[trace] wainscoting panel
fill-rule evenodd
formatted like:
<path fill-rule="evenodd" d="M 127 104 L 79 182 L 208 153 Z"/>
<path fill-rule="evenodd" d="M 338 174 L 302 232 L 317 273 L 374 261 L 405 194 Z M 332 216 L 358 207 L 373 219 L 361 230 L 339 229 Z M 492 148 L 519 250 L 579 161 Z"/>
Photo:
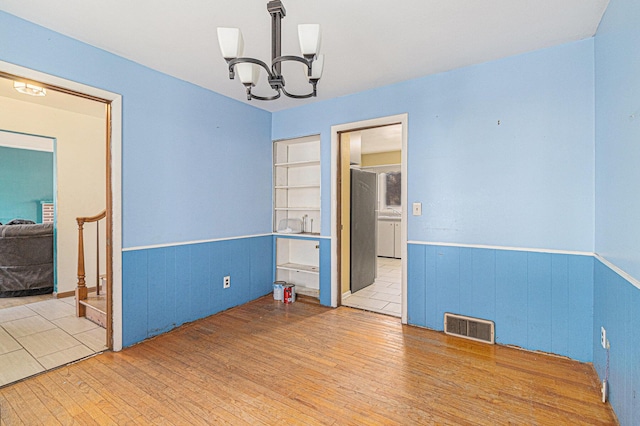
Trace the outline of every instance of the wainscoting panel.
<path fill-rule="evenodd" d="M 622 425 L 635 425 L 640 424 L 640 290 L 628 281 L 600 261 L 595 259 L 595 275 L 593 341 L 594 365 L 601 379 L 606 377 L 606 351 L 600 344 L 600 327 L 605 327 L 610 345 L 609 368 L 609 399 Z"/>
<path fill-rule="evenodd" d="M 554 353 L 589 362 L 592 358 L 593 276 L 593 258 L 589 256 L 521 251 L 415 244 L 408 244 L 408 320 L 410 324 L 442 330 L 444 313 L 448 312 L 491 320 L 496 322 L 496 342 L 518 346 L 528 349 Z"/>
<path fill-rule="evenodd" d="M 327 238 L 323 239 L 319 239 L 320 251 L 320 304 L 327 306 L 331 306 L 331 240 Z"/>
<path fill-rule="evenodd" d="M 172 329 L 184 323 L 208 316 L 255 299 L 272 291 L 272 236 L 261 236 L 202 243 L 127 251 L 123 252 L 123 345 L 128 346 Z M 223 277 L 227 275 L 231 276 L 231 288 L 223 289 Z"/>
<path fill-rule="evenodd" d="M 426 251 L 434 248 L 433 246 L 421 245 L 413 245 L 409 244 L 407 254 L 408 275 L 407 280 L 407 313 L 408 323 L 421 326 L 427 326 L 427 323 L 435 324 L 435 321 L 426 321 L 426 290 L 430 283 L 426 278 L 426 260 L 434 256 L 427 256 Z"/>

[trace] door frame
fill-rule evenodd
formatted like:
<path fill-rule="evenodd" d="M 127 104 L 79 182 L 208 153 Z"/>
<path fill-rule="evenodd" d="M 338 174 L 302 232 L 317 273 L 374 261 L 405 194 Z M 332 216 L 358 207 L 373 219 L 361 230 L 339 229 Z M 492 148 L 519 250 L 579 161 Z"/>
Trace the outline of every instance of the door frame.
<path fill-rule="evenodd" d="M 110 285 L 111 297 L 107 302 L 107 346 L 114 351 L 122 350 L 122 189 L 122 96 L 118 94 L 6 62 L 0 60 L 0 73 L 5 77 L 14 77 L 30 80 L 44 87 L 74 95 L 104 102 L 107 106 L 107 112 L 105 118 L 106 127 L 107 175 L 106 197 L 107 211 L 107 286 Z"/>
<path fill-rule="evenodd" d="M 390 125 L 398 123 L 402 125 L 402 138 L 401 167 L 402 179 L 401 183 L 403 208 L 401 218 L 401 227 L 402 301 L 401 320 L 403 324 L 407 324 L 407 221 L 409 208 L 407 191 L 408 185 L 407 163 L 408 133 L 408 113 L 354 122 L 331 126 L 331 249 L 331 307 L 338 307 L 341 299 L 340 266 L 340 246 L 341 242 L 340 231 L 340 215 L 341 207 L 339 181 L 340 183 L 340 133 Z"/>

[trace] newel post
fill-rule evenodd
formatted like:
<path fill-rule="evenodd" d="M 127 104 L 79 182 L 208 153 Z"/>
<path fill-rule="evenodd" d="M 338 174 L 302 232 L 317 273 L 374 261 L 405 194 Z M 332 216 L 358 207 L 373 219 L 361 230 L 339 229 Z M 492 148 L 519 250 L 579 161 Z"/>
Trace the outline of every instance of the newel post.
<path fill-rule="evenodd" d="M 78 317 L 85 317 L 86 309 L 85 305 L 79 303 L 80 300 L 86 300 L 88 295 L 85 278 L 83 232 L 84 218 L 77 218 L 78 228 L 78 264 L 77 271 L 78 281 L 75 294 L 76 300 L 76 313 Z"/>

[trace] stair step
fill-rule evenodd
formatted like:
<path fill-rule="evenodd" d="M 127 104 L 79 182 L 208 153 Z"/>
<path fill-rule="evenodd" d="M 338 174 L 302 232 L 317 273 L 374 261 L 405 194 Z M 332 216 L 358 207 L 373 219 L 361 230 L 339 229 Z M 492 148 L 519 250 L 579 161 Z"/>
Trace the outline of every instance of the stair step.
<path fill-rule="evenodd" d="M 90 296 L 85 300 L 80 300 L 80 304 L 84 305 L 89 308 L 99 311 L 106 314 L 106 298 L 102 295 L 98 296 Z"/>
<path fill-rule="evenodd" d="M 85 316 L 87 319 L 104 328 L 106 328 L 106 299 L 104 295 L 98 296 L 90 296 L 85 300 L 81 300 L 80 304 L 86 306 L 86 311 Z"/>

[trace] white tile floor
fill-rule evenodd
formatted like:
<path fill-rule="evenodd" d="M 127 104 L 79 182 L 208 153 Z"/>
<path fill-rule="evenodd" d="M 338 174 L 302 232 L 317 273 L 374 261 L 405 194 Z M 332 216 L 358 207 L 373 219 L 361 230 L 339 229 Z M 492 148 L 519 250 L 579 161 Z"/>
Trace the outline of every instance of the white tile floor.
<path fill-rule="evenodd" d="M 73 297 L 61 299 L 52 299 L 0 310 L 0 386 L 5 385 L 43 371 L 57 367 L 105 350 L 106 330 L 84 318 L 76 318 L 75 313 L 75 302 Z"/>
<path fill-rule="evenodd" d="M 346 306 L 362 309 L 385 314 L 397 317 L 401 317 L 401 260 L 381 257 L 377 257 L 377 277 L 373 284 L 343 299 L 342 304 Z"/>

